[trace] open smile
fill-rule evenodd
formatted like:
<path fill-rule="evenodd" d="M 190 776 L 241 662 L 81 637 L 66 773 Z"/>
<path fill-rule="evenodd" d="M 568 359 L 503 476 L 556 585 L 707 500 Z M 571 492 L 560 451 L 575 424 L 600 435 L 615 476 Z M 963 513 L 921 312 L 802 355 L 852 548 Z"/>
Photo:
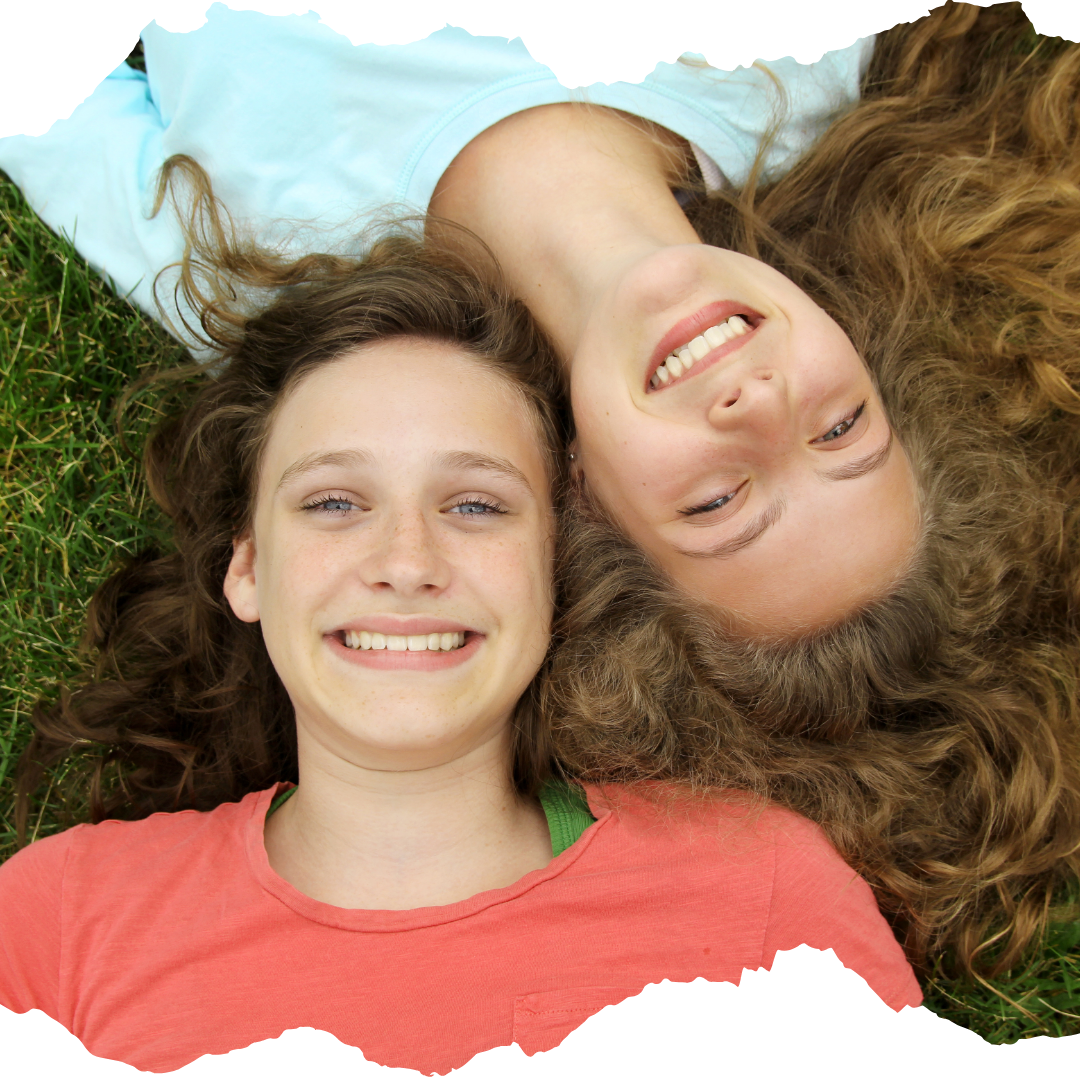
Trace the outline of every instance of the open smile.
<path fill-rule="evenodd" d="M 377 632 L 347 630 L 324 635 L 324 639 L 335 654 L 353 664 L 371 669 L 388 670 L 433 671 L 459 666 L 473 657 L 487 636 L 474 631 L 460 631 L 422 635 L 387 635 Z M 434 648 L 430 647 L 433 638 L 438 639 Z M 450 647 L 444 649 L 442 644 L 445 639 Z M 368 640 L 365 648 L 363 643 L 365 634 Z"/>
<path fill-rule="evenodd" d="M 746 342 L 764 321 L 764 317 L 745 306 L 729 300 L 709 305 L 694 315 L 680 321 L 663 338 L 653 353 L 647 373 L 646 393 L 656 392 L 712 366 Z"/>

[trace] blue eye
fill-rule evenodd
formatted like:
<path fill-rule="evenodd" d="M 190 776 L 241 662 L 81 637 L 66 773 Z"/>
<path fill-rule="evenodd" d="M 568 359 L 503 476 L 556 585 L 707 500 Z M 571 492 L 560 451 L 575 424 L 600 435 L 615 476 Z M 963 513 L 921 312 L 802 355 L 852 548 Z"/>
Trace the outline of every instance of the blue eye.
<path fill-rule="evenodd" d="M 842 421 L 824 435 L 813 441 L 818 442 L 832 441 L 841 437 L 850 431 L 864 411 L 867 403 L 864 401 L 858 408 L 853 415 Z"/>
<path fill-rule="evenodd" d="M 456 503 L 449 509 L 450 514 L 456 512 L 458 516 L 469 517 L 488 516 L 494 514 L 502 514 L 507 511 L 496 503 L 490 502 L 477 498 L 469 498 Z"/>
<path fill-rule="evenodd" d="M 343 516 L 357 506 L 351 500 L 343 497 L 326 496 L 309 503 L 303 504 L 301 508 L 306 511 L 320 511 L 333 516 Z"/>
<path fill-rule="evenodd" d="M 307 511 L 315 511 L 332 516 L 344 516 L 359 507 L 348 497 L 334 496 L 324 496 L 302 505 L 301 509 Z M 504 509 L 496 503 L 477 498 L 467 498 L 449 508 L 449 512 L 465 517 L 478 517 L 506 513 Z"/>
<path fill-rule="evenodd" d="M 736 492 L 719 497 L 716 499 L 698 506 L 684 509 L 680 511 L 683 516 L 691 516 L 704 513 L 723 508 L 735 497 Z"/>

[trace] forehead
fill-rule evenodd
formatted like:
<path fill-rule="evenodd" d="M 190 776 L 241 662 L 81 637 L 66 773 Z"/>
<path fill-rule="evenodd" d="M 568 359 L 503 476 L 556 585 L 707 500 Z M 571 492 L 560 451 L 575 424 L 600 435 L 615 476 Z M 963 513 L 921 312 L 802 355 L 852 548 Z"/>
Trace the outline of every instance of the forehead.
<path fill-rule="evenodd" d="M 356 348 L 310 372 L 287 394 L 272 419 L 264 454 L 264 467 L 273 468 L 306 453 L 360 444 L 381 452 L 399 454 L 420 448 L 498 450 L 503 456 L 526 458 L 542 458 L 531 408 L 515 385 L 459 346 L 413 338 L 394 338 Z"/>

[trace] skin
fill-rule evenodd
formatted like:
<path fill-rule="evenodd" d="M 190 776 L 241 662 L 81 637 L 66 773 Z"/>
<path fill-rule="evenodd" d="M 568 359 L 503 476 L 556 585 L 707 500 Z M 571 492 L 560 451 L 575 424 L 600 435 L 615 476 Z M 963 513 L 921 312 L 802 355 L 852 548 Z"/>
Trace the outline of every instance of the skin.
<path fill-rule="evenodd" d="M 264 838 L 271 867 L 301 893 L 344 908 L 404 909 L 453 903 L 486 890 L 505 887 L 551 860 L 550 838 L 541 807 L 516 795 L 509 775 L 510 721 L 516 703 L 541 663 L 549 641 L 552 514 L 544 458 L 531 414 L 515 389 L 454 346 L 399 338 L 366 346 L 312 372 L 290 393 L 275 415 L 261 462 L 252 531 L 236 540 L 224 592 L 239 619 L 260 622 L 270 656 L 296 709 L 300 783 L 296 794 L 268 820 Z M 461 654 L 358 652 L 345 647 L 343 629 L 366 627 L 386 633 L 469 631 Z"/>
<path fill-rule="evenodd" d="M 510 287 L 527 303 L 564 358 L 576 426 L 575 469 L 591 494 L 689 595 L 723 606 L 740 628 L 758 637 L 791 637 L 824 627 L 889 590 L 908 567 L 919 533 L 918 497 L 910 465 L 888 425 L 879 396 L 861 359 L 840 327 L 787 278 L 756 260 L 700 242 L 671 192 L 686 149 L 676 137 L 611 111 L 553 104 L 510 116 L 471 141 L 445 173 L 430 204 L 430 213 L 468 227 L 493 248 Z M 658 347 L 685 320 L 722 304 L 754 313 L 755 331 L 736 347 L 717 350 L 660 393 L 649 389 Z M 733 544 L 767 513 L 773 524 L 751 543 Z M 877 469 L 838 479 L 874 454 Z"/>

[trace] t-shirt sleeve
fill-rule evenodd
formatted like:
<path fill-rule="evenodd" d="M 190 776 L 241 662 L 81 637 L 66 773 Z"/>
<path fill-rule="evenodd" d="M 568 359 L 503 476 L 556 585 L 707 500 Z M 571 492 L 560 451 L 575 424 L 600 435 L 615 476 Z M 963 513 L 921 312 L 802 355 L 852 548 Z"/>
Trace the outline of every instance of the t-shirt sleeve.
<path fill-rule="evenodd" d="M 745 186 L 764 143 L 763 168 L 771 180 L 790 170 L 840 115 L 860 101 L 860 82 L 873 56 L 875 37 L 858 39 L 851 46 L 827 52 L 817 62 L 806 64 L 787 57 L 723 72 L 691 65 L 659 65 L 649 80 L 693 98 L 700 108 L 712 111 L 714 121 L 710 129 L 679 133 L 688 138 L 708 191 Z"/>
<path fill-rule="evenodd" d="M 803 943 L 820 950 L 832 949 L 843 965 L 859 974 L 885 1002 L 895 1009 L 921 1005 L 922 993 L 908 960 L 879 909 L 870 886 L 844 862 L 818 826 L 792 815 L 784 815 L 776 830 L 774 891 L 764 943 L 763 963 L 770 966 L 777 951 L 794 949 Z"/>
<path fill-rule="evenodd" d="M 146 75 L 121 63 L 68 118 L 59 120 L 41 136 L 16 135 L 0 139 L 0 166 L 21 189 L 33 209 L 56 232 L 66 235 L 90 264 L 147 313 L 159 318 L 153 292 L 156 273 L 182 256 L 182 237 L 166 212 L 151 216 L 159 169 L 163 161 L 163 122 L 149 91 Z"/>
<path fill-rule="evenodd" d="M 61 916 L 66 863 L 76 829 L 34 842 L 0 865 L 0 1004 L 15 1012 L 39 1009 L 56 1019 L 59 1007 L 59 979 L 61 956 Z"/>

